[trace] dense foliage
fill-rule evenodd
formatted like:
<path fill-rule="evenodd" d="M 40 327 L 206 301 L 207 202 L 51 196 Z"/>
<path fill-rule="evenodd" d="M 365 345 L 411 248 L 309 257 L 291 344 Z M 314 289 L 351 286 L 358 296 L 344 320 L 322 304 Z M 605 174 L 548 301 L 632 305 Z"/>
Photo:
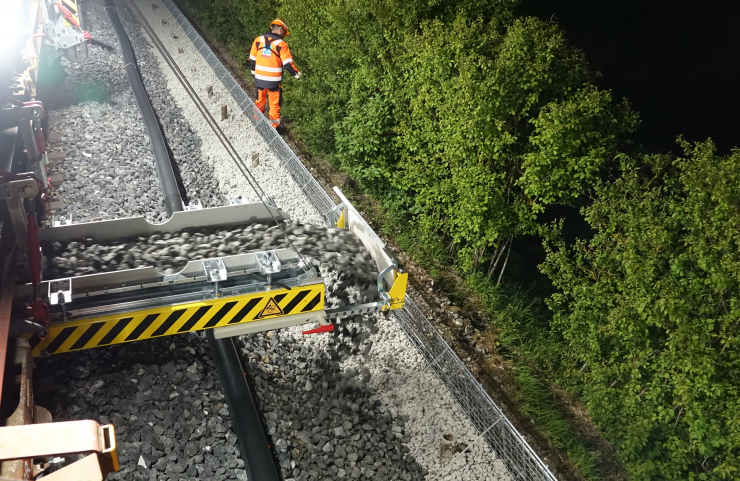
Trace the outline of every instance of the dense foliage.
<path fill-rule="evenodd" d="M 596 234 L 569 247 L 560 242 L 543 266 L 562 293 L 551 297 L 554 324 L 565 336 L 572 368 L 568 375 L 579 380 L 591 415 L 617 444 L 634 479 L 736 479 L 740 477 L 738 451 L 740 444 L 740 340 L 738 333 L 740 309 L 740 150 L 722 158 L 716 155 L 711 141 L 693 146 L 684 143 L 685 156 L 674 160 L 664 156 L 647 157 L 639 164 L 626 158 L 623 177 L 597 187 L 594 203 L 583 212 Z"/>
<path fill-rule="evenodd" d="M 211 37 L 216 39 L 223 43 L 230 53 L 234 54 L 243 63 L 248 57 L 252 42 L 256 37 L 268 30 L 269 23 L 276 17 L 276 3 L 271 0 L 251 0 L 247 2 L 240 0 L 175 0 L 187 13 L 194 16 L 201 28 L 205 29 Z"/>
<path fill-rule="evenodd" d="M 513 19 L 508 4 L 492 2 L 485 10 L 467 1 L 445 2 L 443 7 L 432 2 L 319 2 L 282 0 L 279 12 L 293 24 L 292 49 L 306 68 L 306 82 L 288 85 L 286 113 L 299 119 L 298 129 L 315 150 L 329 155 L 357 182 L 393 209 L 408 212 L 421 229 L 445 236 L 456 250 L 460 266 L 469 271 L 492 257 L 506 238 L 536 231 L 536 214 L 549 204 L 573 202 L 580 197 L 616 152 L 620 139 L 636 125 L 636 116 L 624 105 L 614 105 L 610 94 L 592 85 L 593 75 L 580 52 L 569 46 L 555 25 L 534 19 Z"/>
<path fill-rule="evenodd" d="M 542 269 L 560 291 L 548 301 L 554 316 L 523 322 L 510 313 L 498 316 L 502 348 L 518 355 L 523 370 L 531 366 L 588 402 L 589 415 L 614 443 L 634 479 L 738 479 L 740 439 L 737 319 L 740 315 L 737 188 L 740 183 L 740 151 L 723 158 L 716 155 L 711 144 L 685 145 L 685 157 L 624 155 L 627 136 L 637 127 L 637 114 L 595 85 L 595 75 L 579 51 L 568 44 L 555 23 L 512 15 L 515 0 L 482 1 L 476 0 L 278 0 L 181 0 L 195 18 L 242 62 L 254 37 L 265 31 L 270 20 L 279 15 L 291 26 L 290 46 L 304 79 L 286 79 L 284 113 L 295 121 L 291 127 L 317 156 L 325 156 L 383 204 L 387 212 L 417 230 L 413 235 L 448 255 L 468 274 L 491 309 L 507 311 L 489 277 L 502 273 L 512 242 L 526 234 L 547 233 L 550 251 Z M 594 234 L 569 246 L 554 229 L 542 229 L 539 216 L 548 206 L 579 205 Z M 567 438 L 553 443 L 574 453 Z"/>

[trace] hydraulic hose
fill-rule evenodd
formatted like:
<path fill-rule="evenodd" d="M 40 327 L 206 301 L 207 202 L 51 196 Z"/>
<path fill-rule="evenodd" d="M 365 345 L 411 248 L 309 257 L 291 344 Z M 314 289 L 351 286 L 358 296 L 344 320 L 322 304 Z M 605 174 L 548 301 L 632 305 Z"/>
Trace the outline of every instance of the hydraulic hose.
<path fill-rule="evenodd" d="M 125 64 L 125 69 L 137 104 L 145 124 L 155 162 L 155 166 L 159 177 L 165 199 L 165 204 L 168 215 L 171 216 L 175 212 L 183 210 L 183 202 L 180 193 L 165 139 L 146 91 L 136 63 L 132 46 L 114 7 L 112 0 L 105 0 L 106 9 L 113 25 L 120 43 Z"/>
<path fill-rule="evenodd" d="M 213 331 L 209 329 L 206 334 L 225 394 L 233 426 L 239 442 L 242 460 L 244 461 L 249 480 L 270 481 L 279 481 L 280 479 L 270 448 L 259 417 L 259 413 L 240 361 L 235 344 L 232 338 L 215 339 Z"/>
<path fill-rule="evenodd" d="M 280 479 L 260 418 L 256 404 L 246 378 L 234 341 L 230 338 L 215 339 L 212 329 L 207 329 L 206 336 L 219 375 L 220 383 L 225 395 L 233 427 L 240 445 L 241 458 L 244 462 L 249 480 L 270 481 L 279 481 Z M 126 64 L 126 72 L 148 132 L 157 169 L 169 214 L 184 210 L 178 183 L 173 170 L 166 142 L 146 92 L 134 58 L 132 46 L 116 12 L 112 0 L 105 0 L 106 8 L 119 39 Z"/>

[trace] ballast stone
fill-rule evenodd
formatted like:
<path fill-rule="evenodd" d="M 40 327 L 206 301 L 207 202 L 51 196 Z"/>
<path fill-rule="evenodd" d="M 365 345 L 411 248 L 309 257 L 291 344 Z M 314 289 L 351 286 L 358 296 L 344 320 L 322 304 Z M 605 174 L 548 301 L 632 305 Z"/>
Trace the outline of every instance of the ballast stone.
<path fill-rule="evenodd" d="M 378 274 L 373 259 L 358 239 L 352 234 L 341 229 L 312 226 L 307 230 L 305 225 L 290 222 L 281 227 L 258 224 L 228 229 L 191 229 L 173 234 L 153 235 L 146 238 L 126 239 L 97 244 L 94 239 L 82 239 L 64 244 L 43 245 L 47 261 L 46 278 L 60 278 L 113 271 L 148 266 L 157 268 L 162 274 L 172 274 L 181 270 L 189 261 L 240 254 L 248 252 L 290 247 L 288 239 L 294 242 L 300 241 L 299 253 L 318 259 L 327 265 L 341 266 L 343 273 L 342 280 L 331 291 L 332 295 L 341 299 L 347 299 L 346 289 L 353 287 L 362 291 L 361 302 L 368 302 L 377 298 L 376 278 Z M 351 263 L 339 263 L 344 259 L 350 259 Z"/>

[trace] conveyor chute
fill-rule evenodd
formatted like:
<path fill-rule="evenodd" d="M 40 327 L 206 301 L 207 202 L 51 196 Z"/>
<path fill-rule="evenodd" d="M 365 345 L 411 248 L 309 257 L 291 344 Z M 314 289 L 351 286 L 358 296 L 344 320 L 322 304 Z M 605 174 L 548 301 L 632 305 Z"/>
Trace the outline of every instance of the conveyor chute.
<path fill-rule="evenodd" d="M 52 323 L 48 329 L 27 317 L 27 306 L 34 293 L 32 284 L 17 284 L 14 294 L 14 330 L 31 341 L 34 356 L 60 353 L 198 330 L 213 328 L 217 338 L 314 322 L 322 326 L 318 332 L 331 330 L 331 319 L 403 307 L 407 275 L 387 251 L 384 244 L 351 204 L 337 189 L 342 202 L 335 216 L 344 218 L 344 226 L 358 237 L 373 257 L 380 273 L 378 280 L 379 302 L 351 306 L 340 309 L 325 309 L 325 288 L 319 272 L 319 262 L 292 249 L 279 249 L 189 261 L 178 273 L 163 274 L 152 266 L 42 281 L 40 289 L 51 307 Z M 66 225 L 39 230 L 42 242 L 63 243 L 89 238 L 99 242 L 171 234 L 194 228 L 230 228 L 288 220 L 286 213 L 261 203 L 177 212 L 164 224 L 150 224 L 143 217 Z"/>

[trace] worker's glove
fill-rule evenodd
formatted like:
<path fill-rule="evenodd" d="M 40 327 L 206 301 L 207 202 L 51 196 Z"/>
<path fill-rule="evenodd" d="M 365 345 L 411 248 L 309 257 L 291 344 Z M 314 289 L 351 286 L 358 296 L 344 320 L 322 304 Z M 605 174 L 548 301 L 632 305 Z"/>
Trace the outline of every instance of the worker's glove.
<path fill-rule="evenodd" d="M 296 79 L 300 79 L 302 74 L 300 73 L 302 72 L 298 72 L 295 76 L 294 78 Z"/>

